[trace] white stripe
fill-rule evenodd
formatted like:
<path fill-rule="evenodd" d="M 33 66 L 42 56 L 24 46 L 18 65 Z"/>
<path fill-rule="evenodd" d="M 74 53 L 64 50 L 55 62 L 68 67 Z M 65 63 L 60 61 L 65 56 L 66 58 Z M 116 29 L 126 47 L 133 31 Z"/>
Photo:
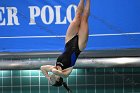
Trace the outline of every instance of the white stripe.
<path fill-rule="evenodd" d="M 14 38 L 12 39 L 17 38 L 64 38 L 66 36 L 64 35 L 61 35 L 57 36 L 20 36 L 6 37 L 0 37 L 0 39 L 11 39 Z M 97 36 L 96 37 L 100 36 L 98 37 L 105 36 L 115 36 L 128 35 L 140 35 L 140 32 L 135 32 L 137 33 L 126 33 L 112 34 L 92 34 L 88 36 L 93 37 Z"/>
<path fill-rule="evenodd" d="M 137 32 L 133 33 L 124 33 L 112 34 L 92 34 L 88 36 L 115 36 L 128 35 L 140 35 L 140 32 Z"/>
<path fill-rule="evenodd" d="M 0 39 L 4 39 L 17 38 L 61 38 L 66 36 L 61 35 L 63 36 L 19 36 L 7 37 L 0 37 Z"/>

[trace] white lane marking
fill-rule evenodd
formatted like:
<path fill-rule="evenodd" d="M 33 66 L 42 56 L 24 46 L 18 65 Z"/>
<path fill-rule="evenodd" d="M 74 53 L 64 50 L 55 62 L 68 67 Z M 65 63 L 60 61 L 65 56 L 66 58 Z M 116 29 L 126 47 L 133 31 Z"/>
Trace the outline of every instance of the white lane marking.
<path fill-rule="evenodd" d="M 0 37 L 0 39 L 6 39 L 19 38 L 64 38 L 66 36 L 64 35 L 60 35 L 56 36 L 16 36 L 4 37 Z M 111 34 L 94 34 L 88 35 L 91 37 L 96 37 L 109 36 L 116 36 L 129 35 L 140 35 L 140 32 L 135 32 L 137 33 L 125 33 Z"/>

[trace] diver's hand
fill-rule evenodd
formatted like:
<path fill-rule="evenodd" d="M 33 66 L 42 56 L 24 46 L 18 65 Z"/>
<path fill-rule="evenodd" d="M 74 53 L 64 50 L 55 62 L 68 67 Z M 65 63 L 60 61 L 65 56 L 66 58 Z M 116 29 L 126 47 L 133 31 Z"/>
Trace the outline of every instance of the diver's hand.
<path fill-rule="evenodd" d="M 55 69 L 52 69 L 52 73 L 54 73 L 54 74 L 64 78 L 67 78 L 68 76 L 68 74 L 59 70 Z"/>
<path fill-rule="evenodd" d="M 57 74 L 58 74 L 59 71 L 56 69 L 52 69 L 52 73 Z"/>

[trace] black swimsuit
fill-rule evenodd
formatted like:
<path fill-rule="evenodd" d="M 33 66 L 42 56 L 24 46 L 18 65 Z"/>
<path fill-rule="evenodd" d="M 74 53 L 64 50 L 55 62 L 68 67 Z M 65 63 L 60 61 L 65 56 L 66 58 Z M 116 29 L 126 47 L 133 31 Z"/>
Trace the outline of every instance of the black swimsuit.
<path fill-rule="evenodd" d="M 78 57 L 81 51 L 79 50 L 78 41 L 78 35 L 75 36 L 70 40 L 66 43 L 64 52 L 57 58 L 56 66 L 60 66 L 63 70 L 64 69 L 71 67 L 75 65 L 76 60 Z"/>

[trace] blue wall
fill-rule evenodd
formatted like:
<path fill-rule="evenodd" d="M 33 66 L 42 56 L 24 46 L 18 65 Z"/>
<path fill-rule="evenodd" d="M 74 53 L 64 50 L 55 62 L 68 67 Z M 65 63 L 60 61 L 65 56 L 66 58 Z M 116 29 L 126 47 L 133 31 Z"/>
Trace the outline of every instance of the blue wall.
<path fill-rule="evenodd" d="M 74 18 L 75 12 L 75 8 L 78 4 L 80 0 L 65 0 L 67 1 L 59 0 L 44 0 L 46 1 L 38 0 L 37 1 L 31 0 L 11 0 L 9 3 L 9 0 L 1 0 L 0 3 L 0 52 L 20 52 L 43 51 L 53 51 L 60 50 L 62 51 L 64 47 L 64 38 L 68 25 L 69 27 L 70 19 Z M 105 0 L 91 0 L 91 11 L 89 19 L 89 30 L 90 34 L 88 44 L 86 50 L 98 50 L 115 49 L 138 48 L 140 47 L 140 37 L 139 39 L 140 33 L 140 12 L 139 14 L 140 8 L 140 0 Z M 30 19 L 33 20 L 30 15 L 34 10 L 34 14 L 38 14 L 35 18 L 35 24 L 30 24 Z M 56 11 L 56 7 L 60 10 L 60 21 L 62 21 L 66 18 L 65 22 L 57 24 L 59 18 L 55 14 L 59 14 L 59 10 Z M 13 14 L 15 13 L 16 18 L 12 17 L 12 22 L 10 25 L 10 11 L 12 15 Z M 31 12 L 31 7 L 37 7 L 32 11 Z M 71 11 L 71 15 L 67 13 L 67 11 Z M 53 21 L 48 22 L 51 17 Z M 45 17 L 46 19 L 44 22 L 42 21 Z M 47 8 L 44 7 L 48 7 L 49 7 L 49 12 Z M 12 7 L 9 10 L 8 7 Z M 68 8 L 72 7 L 73 8 L 69 9 Z M 37 8 L 39 12 L 36 11 Z M 43 16 L 41 19 L 41 15 Z M 48 15 L 50 14 L 51 16 Z M 53 17 L 54 14 L 54 19 Z"/>

